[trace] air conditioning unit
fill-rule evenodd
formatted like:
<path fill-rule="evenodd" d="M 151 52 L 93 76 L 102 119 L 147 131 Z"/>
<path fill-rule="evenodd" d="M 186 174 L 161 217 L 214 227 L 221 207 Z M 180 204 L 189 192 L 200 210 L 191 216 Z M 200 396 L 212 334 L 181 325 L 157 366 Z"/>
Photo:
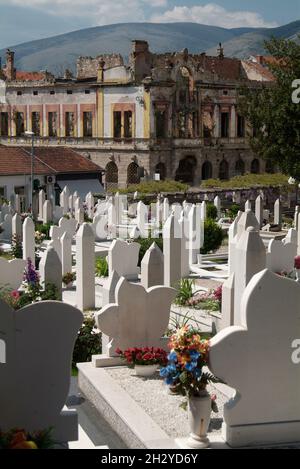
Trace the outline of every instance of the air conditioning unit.
<path fill-rule="evenodd" d="M 48 184 L 55 184 L 56 180 L 56 177 L 54 176 L 46 176 L 45 179 L 45 183 Z"/>

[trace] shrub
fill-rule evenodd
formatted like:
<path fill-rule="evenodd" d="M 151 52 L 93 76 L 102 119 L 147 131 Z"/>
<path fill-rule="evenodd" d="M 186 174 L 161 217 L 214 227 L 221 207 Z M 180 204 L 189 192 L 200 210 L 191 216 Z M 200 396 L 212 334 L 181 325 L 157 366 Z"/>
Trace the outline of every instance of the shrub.
<path fill-rule="evenodd" d="M 204 225 L 204 244 L 202 248 L 201 249 L 201 254 L 206 254 L 212 251 L 216 251 L 221 246 L 223 238 L 223 232 L 220 226 L 217 225 L 217 223 L 210 219 L 206 219 Z"/>
<path fill-rule="evenodd" d="M 154 238 L 148 237 L 150 238 L 139 238 L 134 241 L 140 244 L 139 258 L 138 265 L 141 266 L 141 262 L 146 252 L 151 246 L 154 242 L 155 242 L 160 249 L 163 250 L 163 239 L 161 238 Z"/>
<path fill-rule="evenodd" d="M 64 275 L 63 274 L 62 281 L 65 286 L 66 286 L 71 283 L 75 281 L 76 279 L 76 272 L 69 272 Z"/>
<path fill-rule="evenodd" d="M 178 292 L 175 301 L 176 304 L 180 306 L 186 306 L 189 299 L 193 296 L 193 292 L 194 280 L 185 278 L 181 279 L 178 285 L 177 290 Z"/>
<path fill-rule="evenodd" d="M 109 273 L 108 263 L 107 262 L 106 258 L 100 257 L 98 257 L 95 262 L 95 275 L 98 277 L 108 277 Z"/>
<path fill-rule="evenodd" d="M 50 240 L 50 234 L 49 234 L 51 226 L 53 225 L 52 221 L 51 223 L 43 224 L 40 223 L 36 224 L 35 230 L 41 233 L 46 236 L 46 239 Z"/>
<path fill-rule="evenodd" d="M 280 173 L 275 174 L 246 174 L 242 176 L 236 176 L 228 180 L 211 179 L 203 181 L 201 185 L 202 188 L 212 188 L 235 189 L 245 189 L 254 187 L 259 186 L 263 187 L 274 186 L 286 186 L 288 189 L 288 177 Z"/>
<path fill-rule="evenodd" d="M 231 219 L 235 219 L 238 214 L 239 210 L 240 210 L 240 206 L 236 204 L 232 204 L 228 210 L 228 214 Z"/>
<path fill-rule="evenodd" d="M 16 235 L 15 235 L 12 237 L 11 252 L 14 258 L 18 259 L 22 259 L 23 258 L 23 254 L 22 241 L 20 237 Z"/>
<path fill-rule="evenodd" d="M 207 212 L 207 218 L 212 220 L 216 220 L 218 216 L 218 211 L 215 205 L 211 203 L 209 203 L 206 208 Z"/>
<path fill-rule="evenodd" d="M 189 186 L 186 184 L 171 180 L 167 180 L 163 181 L 154 181 L 142 182 L 138 184 L 128 186 L 128 188 L 124 189 L 116 189 L 112 192 L 118 192 L 123 194 L 134 193 L 137 191 L 139 195 L 144 194 L 158 194 L 163 192 L 168 193 L 181 192 L 185 192 L 188 190 Z"/>
<path fill-rule="evenodd" d="M 83 362 L 87 362 L 91 361 L 92 355 L 99 354 L 101 353 L 101 333 L 96 330 L 95 326 L 95 322 L 94 318 L 88 317 L 84 319 L 84 322 L 80 330 L 74 347 L 73 356 L 73 367 L 75 367 L 77 363 Z"/>

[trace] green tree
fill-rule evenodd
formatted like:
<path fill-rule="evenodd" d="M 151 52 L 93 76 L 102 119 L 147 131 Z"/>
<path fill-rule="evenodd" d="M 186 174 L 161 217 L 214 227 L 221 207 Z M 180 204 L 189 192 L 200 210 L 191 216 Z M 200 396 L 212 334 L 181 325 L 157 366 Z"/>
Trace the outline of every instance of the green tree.
<path fill-rule="evenodd" d="M 273 167 L 278 166 L 283 173 L 293 177 L 299 181 L 300 177 L 300 104 L 293 102 L 292 95 L 295 91 L 295 80 L 300 80 L 300 45 L 293 41 L 274 38 L 264 43 L 268 53 L 275 58 L 270 68 L 275 80 L 271 84 L 267 82 L 240 91 L 239 110 L 246 118 L 254 129 L 254 134 L 250 139 L 251 146 L 255 153 L 268 161 Z"/>

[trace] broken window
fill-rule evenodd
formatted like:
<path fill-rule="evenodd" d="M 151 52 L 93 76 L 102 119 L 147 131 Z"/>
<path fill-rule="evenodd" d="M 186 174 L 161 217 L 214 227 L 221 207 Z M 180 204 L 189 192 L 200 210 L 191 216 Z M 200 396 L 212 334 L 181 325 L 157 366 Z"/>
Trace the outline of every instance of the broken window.
<path fill-rule="evenodd" d="M 23 135 L 25 130 L 24 119 L 24 113 L 22 112 L 16 112 L 15 120 L 16 128 L 16 136 L 19 137 Z"/>
<path fill-rule="evenodd" d="M 40 113 L 38 112 L 32 112 L 32 132 L 33 132 L 35 136 L 40 136 Z"/>
<path fill-rule="evenodd" d="M 229 113 L 227 112 L 222 112 L 221 115 L 221 138 L 228 138 L 229 136 Z"/>
<path fill-rule="evenodd" d="M 132 138 L 132 111 L 125 111 L 124 114 L 124 137 L 127 138 Z"/>
<path fill-rule="evenodd" d="M 92 137 L 93 135 L 93 116 L 92 112 L 83 112 L 83 136 L 86 137 Z"/>
<path fill-rule="evenodd" d="M 199 124 L 198 113 L 199 112 L 195 111 L 192 113 L 193 131 L 193 136 L 194 138 L 199 136 Z"/>
<path fill-rule="evenodd" d="M 114 117 L 114 130 L 113 137 L 117 139 L 120 139 L 122 135 L 122 115 L 121 111 L 114 111 L 113 115 Z"/>
<path fill-rule="evenodd" d="M 48 133 L 49 137 L 56 137 L 57 135 L 57 112 L 49 112 L 48 115 Z"/>
<path fill-rule="evenodd" d="M 9 123 L 8 116 L 8 112 L 1 112 L 0 119 L 0 135 L 4 137 L 7 137 L 8 135 L 8 121 Z"/>
<path fill-rule="evenodd" d="M 157 111 L 155 115 L 156 119 L 156 137 L 159 138 L 165 138 L 166 136 L 166 111 L 164 110 L 162 111 Z"/>
<path fill-rule="evenodd" d="M 237 137 L 240 138 L 244 138 L 245 136 L 245 118 L 242 116 L 238 115 L 237 118 Z"/>
<path fill-rule="evenodd" d="M 66 112 L 65 117 L 65 133 L 66 137 L 74 137 L 75 135 L 75 116 L 73 112 Z"/>

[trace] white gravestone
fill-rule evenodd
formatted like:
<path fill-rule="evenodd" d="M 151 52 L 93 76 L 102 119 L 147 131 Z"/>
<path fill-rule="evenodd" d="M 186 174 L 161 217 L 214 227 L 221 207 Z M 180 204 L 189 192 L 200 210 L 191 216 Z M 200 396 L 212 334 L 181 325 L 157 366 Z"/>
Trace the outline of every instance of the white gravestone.
<path fill-rule="evenodd" d="M 284 271 L 288 273 L 292 271 L 294 267 L 294 260 L 297 254 L 297 246 L 292 243 L 288 243 L 284 244 L 281 240 L 276 240 L 274 239 L 269 242 L 266 261 L 266 267 L 270 270 L 276 273 L 280 273 Z"/>
<path fill-rule="evenodd" d="M 253 277 L 245 290 L 241 304 L 240 325 L 224 329 L 211 340 L 210 357 L 210 368 L 215 375 L 223 379 L 228 385 L 236 390 L 235 397 L 225 404 L 224 411 L 223 437 L 230 446 L 235 447 L 266 445 L 299 442 L 300 438 L 300 417 L 299 394 L 300 373 L 299 356 L 299 341 L 300 307 L 300 289 L 297 283 L 279 276 L 266 269 Z"/>
<path fill-rule="evenodd" d="M 146 252 L 142 260 L 141 265 L 141 283 L 145 289 L 158 285 L 163 285 L 164 281 L 164 259 L 163 254 L 155 242 L 151 246 Z"/>
<path fill-rule="evenodd" d="M 172 213 L 168 219 L 165 224 L 163 230 L 163 238 L 164 268 L 164 285 L 169 287 L 173 287 L 177 285 L 181 278 L 181 228 L 178 222 Z"/>
<path fill-rule="evenodd" d="M 60 237 L 61 249 L 61 255 L 62 271 L 62 275 L 72 272 L 72 239 L 69 234 L 66 232 Z"/>
<path fill-rule="evenodd" d="M 46 198 L 44 190 L 40 190 L 39 193 L 38 202 L 39 200 L 39 210 L 38 217 L 39 215 L 39 220 L 43 220 L 43 209 Z"/>
<path fill-rule="evenodd" d="M 94 233 L 90 225 L 85 222 L 80 228 L 76 236 L 76 295 L 77 307 L 82 310 L 94 309 L 95 305 L 95 249 L 94 245 L 95 241 Z"/>
<path fill-rule="evenodd" d="M 78 422 L 76 410 L 62 410 L 68 395 L 70 383 L 70 371 L 74 344 L 83 320 L 82 313 L 70 305 L 56 302 L 40 302 L 26 307 L 18 311 L 14 311 L 5 303 L 1 301 L 0 306 L 1 311 L 0 320 L 0 342 L 5 341 L 5 363 L 0 365 L 0 403 L 1 431 L 9 431 L 13 428 L 23 428 L 30 432 L 51 428 L 53 440 L 64 442 L 78 440 Z"/>
<path fill-rule="evenodd" d="M 30 259 L 34 264 L 35 260 L 35 230 L 34 223 L 31 217 L 27 217 L 24 222 L 23 225 L 23 259 L 26 260 Z"/>
<path fill-rule="evenodd" d="M 42 255 L 39 267 L 42 287 L 46 289 L 48 284 L 51 284 L 56 286 L 59 299 L 61 299 L 62 295 L 62 267 L 61 262 L 58 255 L 53 246 L 50 244 L 47 249 Z"/>
<path fill-rule="evenodd" d="M 22 241 L 22 220 L 20 215 L 18 214 L 20 213 L 16 213 L 12 218 L 12 236 L 16 236 L 19 241 Z"/>
<path fill-rule="evenodd" d="M 71 218 L 69 219 L 64 217 L 59 220 L 59 227 L 62 231 L 63 232 L 67 232 L 72 239 L 75 236 L 77 228 L 78 225 L 76 220 L 73 218 Z"/>
<path fill-rule="evenodd" d="M 122 276 L 130 280 L 137 279 L 139 272 L 138 261 L 140 246 L 139 244 L 134 242 L 128 243 L 123 240 L 118 239 L 113 241 L 109 249 L 108 254 L 108 264 L 110 273 L 115 270 L 119 274 L 120 278 Z"/>
<path fill-rule="evenodd" d="M 43 223 L 46 224 L 47 224 L 53 221 L 53 208 L 50 200 L 46 200 L 43 205 Z"/>
<path fill-rule="evenodd" d="M 11 242 L 12 234 L 12 215 L 9 213 L 4 216 L 4 220 L 0 225 L 3 231 L 0 235 L 0 238 L 3 239 L 8 240 L 6 241 Z"/>
<path fill-rule="evenodd" d="M 234 295 L 235 293 L 234 312 L 234 325 L 240 325 L 240 316 L 239 318 L 241 300 L 244 290 L 251 279 L 256 273 L 264 269 L 266 265 L 266 252 L 264 244 L 258 232 L 252 227 L 248 227 L 246 231 L 241 236 L 237 244 L 235 253 L 236 259 Z"/>
<path fill-rule="evenodd" d="M 100 331 L 113 339 L 107 349 L 102 352 L 109 356 L 116 356 L 115 349 L 119 347 L 124 350 L 129 347 L 157 347 L 162 346 L 163 343 L 161 339 L 167 328 L 169 321 L 171 304 L 176 295 L 176 291 L 171 288 L 160 286 L 155 286 L 147 290 L 141 285 L 130 283 L 121 277 L 116 288 L 116 304 L 109 304 L 96 315 L 96 322 Z"/>
<path fill-rule="evenodd" d="M 26 261 L 21 259 L 16 259 L 9 261 L 5 259 L 0 257 L 0 287 L 6 287 L 13 290 L 18 290 L 20 287 L 23 281 L 24 272 L 26 264 Z"/>

